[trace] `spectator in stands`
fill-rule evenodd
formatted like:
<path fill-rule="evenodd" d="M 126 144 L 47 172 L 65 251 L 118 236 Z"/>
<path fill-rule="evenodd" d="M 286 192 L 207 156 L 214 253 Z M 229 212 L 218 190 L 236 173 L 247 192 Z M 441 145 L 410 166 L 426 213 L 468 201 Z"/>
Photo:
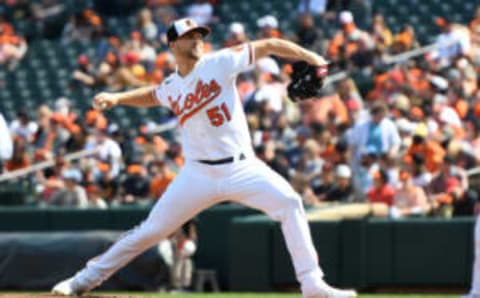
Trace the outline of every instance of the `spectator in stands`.
<path fill-rule="evenodd" d="M 398 54 L 419 47 L 419 43 L 416 36 L 414 27 L 409 24 L 405 24 L 402 28 L 399 33 L 394 36 L 392 45 L 390 50 L 392 54 Z"/>
<path fill-rule="evenodd" d="M 349 117 L 348 122 L 349 124 L 353 124 L 362 120 L 358 117 L 363 117 L 360 112 L 363 108 L 364 105 L 363 100 L 354 82 L 351 78 L 347 77 L 339 81 L 336 89 L 339 97 L 347 108 Z"/>
<path fill-rule="evenodd" d="M 258 36 L 259 39 L 266 38 L 278 38 L 282 36 L 281 32 L 278 28 L 279 24 L 277 19 L 275 16 L 271 15 L 265 15 L 257 20 L 257 25 L 260 29 Z"/>
<path fill-rule="evenodd" d="M 121 184 L 121 202 L 129 204 L 138 202 L 138 201 L 147 199 L 149 197 L 150 183 L 146 170 L 141 162 L 133 161 L 127 168 L 127 175 L 125 180 Z"/>
<path fill-rule="evenodd" d="M 62 175 L 64 182 L 64 188 L 56 191 L 51 197 L 48 203 L 51 205 L 70 207 L 88 208 L 88 198 L 84 187 L 80 185 L 82 178 L 82 173 L 78 169 L 74 168 L 70 168 L 64 171 Z"/>
<path fill-rule="evenodd" d="M 113 140 L 106 129 L 100 129 L 95 131 L 95 137 L 87 141 L 85 148 L 90 150 L 95 149 L 99 150 L 96 157 L 98 162 L 103 162 L 109 164 L 109 171 L 112 178 L 116 178 L 119 174 L 122 167 L 122 153 L 119 143 Z M 96 175 L 99 175 L 98 171 Z"/>
<path fill-rule="evenodd" d="M 177 12 L 176 12 L 175 8 L 170 5 L 166 4 L 162 4 L 152 8 L 154 18 L 156 21 L 158 30 L 159 42 L 160 42 L 159 46 L 168 46 L 166 32 L 169 25 L 177 16 Z"/>
<path fill-rule="evenodd" d="M 248 38 L 243 24 L 238 22 L 234 22 L 230 24 L 229 29 L 229 34 L 227 38 L 224 42 L 224 47 L 230 47 L 244 43 L 248 41 Z"/>
<path fill-rule="evenodd" d="M 327 6 L 330 1 L 328 0 L 299 0 L 298 3 L 297 10 L 299 14 L 309 14 L 322 15 L 327 12 Z"/>
<path fill-rule="evenodd" d="M 146 82 L 142 80 L 146 72 L 145 68 L 139 63 L 140 56 L 132 51 L 124 54 L 112 64 L 113 68 L 112 71 L 112 75 L 106 80 L 110 90 L 122 90 L 126 88 L 143 86 L 147 84 Z"/>
<path fill-rule="evenodd" d="M 387 107 L 383 104 L 379 103 L 372 106 L 370 110 L 371 119 L 359 124 L 352 128 L 349 134 L 349 144 L 353 154 L 353 165 L 358 164 L 362 153 L 368 148 L 370 152 L 378 156 L 385 154 L 391 156 L 395 156 L 399 149 L 401 142 L 397 127 L 387 116 Z"/>
<path fill-rule="evenodd" d="M 161 196 L 166 190 L 168 186 L 173 180 L 175 178 L 175 174 L 171 170 L 167 162 L 159 161 L 153 163 L 150 168 L 150 176 L 153 178 L 150 182 L 149 193 L 149 197 L 155 200 L 161 197 Z"/>
<path fill-rule="evenodd" d="M 385 23 L 384 18 L 382 14 L 376 14 L 373 19 L 372 30 L 371 34 L 376 47 L 379 51 L 383 52 L 391 46 L 393 42 L 393 36 L 390 30 Z"/>
<path fill-rule="evenodd" d="M 72 16 L 69 22 L 65 26 L 63 30 L 62 38 L 62 42 L 66 43 L 75 42 L 79 42 L 86 43 L 93 40 L 101 35 L 103 30 L 101 18 L 91 10 L 87 9 Z"/>
<path fill-rule="evenodd" d="M 479 65 L 480 63 L 480 6 L 477 6 L 474 17 L 473 18 L 470 22 L 469 25 L 471 40 L 472 48 L 472 58 L 475 63 L 475 64 Z"/>
<path fill-rule="evenodd" d="M 155 50 L 145 38 L 140 31 L 133 31 L 130 35 L 130 39 L 125 45 L 122 50 L 128 53 L 135 53 L 138 57 L 138 62 L 142 63 L 145 66 L 150 69 L 152 67 L 157 55 L 156 54 Z"/>
<path fill-rule="evenodd" d="M 277 150 L 276 144 L 271 140 L 263 142 L 261 145 L 255 147 L 255 152 L 258 158 L 264 161 L 268 165 L 275 171 L 286 179 L 290 179 L 291 171 L 289 163 L 282 150 Z"/>
<path fill-rule="evenodd" d="M 98 162 L 96 165 L 98 171 L 97 174 L 97 178 L 94 177 L 93 179 L 98 187 L 99 192 L 100 192 L 99 196 L 104 199 L 110 202 L 114 201 L 117 197 L 119 190 L 119 183 L 117 177 L 112 177 L 110 164 L 105 162 Z M 95 173 L 95 171 L 92 172 Z"/>
<path fill-rule="evenodd" d="M 285 85 L 280 78 L 280 68 L 275 60 L 270 57 L 264 57 L 266 58 L 259 59 L 256 64 L 258 73 L 257 89 L 253 97 L 254 105 L 258 107 L 263 106 L 267 113 L 272 112 L 274 117 L 277 117 L 280 112 L 282 111 L 284 102 L 286 98 Z M 262 105 L 263 102 L 266 105 Z"/>
<path fill-rule="evenodd" d="M 103 209 L 103 210 L 108 209 L 108 205 L 101 195 L 101 191 L 95 184 L 91 184 L 86 188 L 88 200 L 88 208 Z"/>
<path fill-rule="evenodd" d="M 30 120 L 30 118 L 27 111 L 21 110 L 17 113 L 17 119 L 13 120 L 10 124 L 10 132 L 13 137 L 18 137 L 23 139 L 28 142 L 33 142 L 34 136 L 37 132 L 38 128 L 38 124 L 34 121 Z"/>
<path fill-rule="evenodd" d="M 452 23 L 447 17 L 442 17 L 440 18 L 436 18 L 435 22 L 439 26 L 442 31 L 442 33 L 437 37 L 436 42 L 438 49 L 433 51 L 433 55 L 439 59 L 440 59 L 442 65 L 446 66 L 450 64 L 457 56 L 469 56 L 471 49 L 471 45 L 469 33 L 468 29 L 461 25 Z"/>
<path fill-rule="evenodd" d="M 211 3 L 207 0 L 194 0 L 194 3 L 190 4 L 187 8 L 187 16 L 193 19 L 197 24 L 202 25 L 206 25 L 213 21 L 213 7 Z"/>
<path fill-rule="evenodd" d="M 147 41 L 154 42 L 157 38 L 159 34 L 157 25 L 154 22 L 151 10 L 147 8 L 144 8 L 140 10 L 140 11 L 137 15 L 137 27 L 142 35 Z"/>
<path fill-rule="evenodd" d="M 373 174 L 374 187 L 367 191 L 367 198 L 370 203 L 382 203 L 388 205 L 389 207 L 393 205 L 394 201 L 395 190 L 389 183 L 389 179 L 388 174 L 385 170 L 381 169 Z"/>
<path fill-rule="evenodd" d="M 197 248 L 197 230 L 193 220 L 185 224 L 172 235 L 171 239 L 174 249 L 174 255 L 171 274 L 172 290 L 174 291 L 182 291 L 189 290 L 191 286 L 193 275 L 194 266 L 193 261 L 193 256 L 195 255 Z"/>
<path fill-rule="evenodd" d="M 442 211 L 448 211 L 447 217 L 448 216 L 453 214 L 453 205 L 455 201 L 463 200 L 467 189 L 468 189 L 468 180 L 465 172 L 462 168 L 455 166 L 455 160 L 451 155 L 446 155 L 442 161 L 439 172 L 433 179 L 428 189 L 432 199 L 441 204 L 447 209 Z"/>
<path fill-rule="evenodd" d="M 324 52 L 324 48 L 323 31 L 315 26 L 314 17 L 310 14 L 304 13 L 299 15 L 298 22 L 298 28 L 294 37 L 293 41 L 304 47 L 316 52 Z"/>
<path fill-rule="evenodd" d="M 18 137 L 13 139 L 13 153 L 10 159 L 6 161 L 5 166 L 5 171 L 13 171 L 27 167 L 31 164 L 31 160 L 28 154 L 27 149 L 27 144 L 25 139 Z"/>
<path fill-rule="evenodd" d="M 331 163 L 326 162 L 323 166 L 320 175 L 320 179 L 317 184 L 316 182 L 315 184 L 315 180 L 312 186 L 313 191 L 316 196 L 317 196 L 319 201 L 325 201 L 326 199 L 326 194 L 333 189 L 333 188 L 335 184 L 335 177 L 334 168 Z"/>
<path fill-rule="evenodd" d="M 83 54 L 77 57 L 77 67 L 72 73 L 72 77 L 71 88 L 76 89 L 81 88 L 85 86 L 92 88 L 96 87 L 96 79 L 93 65 L 90 60 L 86 55 Z"/>
<path fill-rule="evenodd" d="M 390 213 L 391 217 L 395 218 L 413 216 L 426 215 L 430 210 L 430 205 L 424 190 L 420 187 L 413 185 L 411 177 L 409 173 L 405 171 L 401 171 L 399 176 L 402 184 L 401 188 L 397 189 L 394 195 L 394 206 L 390 209 Z"/>
<path fill-rule="evenodd" d="M 412 144 L 408 150 L 407 155 L 408 157 L 413 159 L 413 155 L 416 154 L 425 158 L 425 166 L 427 170 L 431 173 L 435 173 L 439 169 L 445 155 L 445 150 L 435 141 L 427 138 L 427 128 L 424 126 L 418 126 L 413 133 Z"/>
<path fill-rule="evenodd" d="M 370 36 L 367 32 L 361 30 L 354 24 L 353 14 L 349 11 L 342 11 L 339 15 L 339 20 L 342 26 L 341 31 L 337 32 L 330 42 L 327 52 L 327 57 L 332 61 L 338 63 L 341 65 L 353 55 L 358 49 L 358 43 L 361 39 L 367 49 L 372 48 L 374 44 Z"/>
<path fill-rule="evenodd" d="M 4 168 L 4 162 L 12 157 L 13 151 L 13 144 L 12 137 L 4 117 L 1 112 L 0 114 L 0 140 L 2 140 L 0 143 L 0 174 L 3 172 Z"/>
<path fill-rule="evenodd" d="M 335 175 L 336 173 L 336 180 L 333 186 L 325 195 L 325 200 L 330 202 L 335 201 L 346 203 L 347 202 L 353 202 L 355 198 L 354 195 L 354 191 L 351 182 L 352 174 L 351 170 L 349 166 L 345 164 L 341 164 L 336 166 Z"/>
<path fill-rule="evenodd" d="M 426 169 L 425 162 L 426 157 L 423 156 L 417 153 L 410 156 L 406 156 L 407 163 L 409 166 L 408 172 L 411 174 L 412 183 L 413 185 L 421 187 L 425 189 L 429 186 L 433 178 L 433 174 Z"/>
<path fill-rule="evenodd" d="M 23 37 L 8 33 L 2 32 L 7 29 L 4 27 L 0 26 L 0 65 L 6 65 L 8 70 L 12 71 L 15 69 L 19 62 L 26 54 L 28 48 L 26 40 Z"/>

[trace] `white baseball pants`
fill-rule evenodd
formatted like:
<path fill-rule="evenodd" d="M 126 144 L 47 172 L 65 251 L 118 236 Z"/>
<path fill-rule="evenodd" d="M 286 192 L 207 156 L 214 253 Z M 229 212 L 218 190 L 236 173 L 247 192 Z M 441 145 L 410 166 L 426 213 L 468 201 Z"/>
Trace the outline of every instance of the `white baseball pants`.
<path fill-rule="evenodd" d="M 236 160 L 231 163 L 219 165 L 208 165 L 193 161 L 187 161 L 184 167 L 179 174 L 153 208 L 145 221 L 139 226 L 127 233 L 103 254 L 89 262 L 85 268 L 76 274 L 73 283 L 82 289 L 89 290 L 99 285 L 116 271 L 126 264 L 135 257 L 173 232 L 183 224 L 203 210 L 222 201 L 233 201 L 262 211 L 275 220 L 280 221 L 283 234 L 294 265 L 297 278 L 301 284 L 303 294 L 308 295 L 314 292 L 318 283 L 323 278 L 323 273 L 319 267 L 317 254 L 313 245 L 300 196 L 296 193 L 285 179 L 269 168 L 265 163 L 253 157 L 242 160 Z"/>

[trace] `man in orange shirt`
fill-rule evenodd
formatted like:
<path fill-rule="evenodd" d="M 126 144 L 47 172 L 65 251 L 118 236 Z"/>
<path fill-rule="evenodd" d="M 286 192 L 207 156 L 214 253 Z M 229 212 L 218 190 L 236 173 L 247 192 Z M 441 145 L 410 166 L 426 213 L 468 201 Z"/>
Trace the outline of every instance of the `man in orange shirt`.
<path fill-rule="evenodd" d="M 160 161 L 154 164 L 151 169 L 153 178 L 150 183 L 150 187 L 149 194 L 150 197 L 156 199 L 160 197 L 164 193 L 168 186 L 173 180 L 175 178 L 175 174 L 171 170 L 168 163 Z"/>
<path fill-rule="evenodd" d="M 427 140 L 427 128 L 418 129 L 414 132 L 412 144 L 408 150 L 407 155 L 411 157 L 415 154 L 425 157 L 425 166 L 429 172 L 433 173 L 438 171 L 441 164 L 442 164 L 445 153 L 445 150 L 436 142 L 432 140 Z"/>

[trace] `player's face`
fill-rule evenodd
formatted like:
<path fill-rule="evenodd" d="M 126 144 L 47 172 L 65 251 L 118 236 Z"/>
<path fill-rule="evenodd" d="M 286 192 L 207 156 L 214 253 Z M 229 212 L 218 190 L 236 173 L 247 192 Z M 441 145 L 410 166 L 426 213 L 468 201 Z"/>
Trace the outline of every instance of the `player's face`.
<path fill-rule="evenodd" d="M 191 59 L 198 59 L 202 56 L 204 47 L 203 38 L 202 34 L 196 31 L 192 31 L 178 38 L 175 42 L 175 48 L 178 55 L 184 56 Z"/>

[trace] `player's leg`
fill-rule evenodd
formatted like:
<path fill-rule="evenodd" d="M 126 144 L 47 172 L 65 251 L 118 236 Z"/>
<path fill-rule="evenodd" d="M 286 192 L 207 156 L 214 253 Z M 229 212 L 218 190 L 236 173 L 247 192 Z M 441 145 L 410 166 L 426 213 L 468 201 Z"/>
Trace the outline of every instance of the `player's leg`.
<path fill-rule="evenodd" d="M 297 278 L 300 283 L 304 297 L 328 297 L 327 293 L 333 297 L 356 297 L 356 293 L 352 291 L 340 291 L 327 286 L 323 280 L 323 273 L 318 263 L 318 257 L 311 236 L 310 231 L 301 199 L 286 180 L 256 158 L 248 161 L 225 183 L 233 200 L 264 212 L 272 218 L 281 222 L 281 227 L 288 250 L 291 256 Z"/>
<path fill-rule="evenodd" d="M 173 232 L 199 212 L 215 203 L 213 187 L 210 187 L 211 182 L 208 178 L 196 173 L 185 166 L 181 173 L 172 183 L 164 194 L 155 205 L 147 218 L 141 225 L 128 232 L 113 245 L 103 254 L 90 261 L 85 268 L 78 272 L 73 279 L 69 281 L 67 286 L 71 286 L 76 293 L 88 291 L 96 287 L 135 257 Z M 52 290 L 64 295 L 59 284 Z"/>

